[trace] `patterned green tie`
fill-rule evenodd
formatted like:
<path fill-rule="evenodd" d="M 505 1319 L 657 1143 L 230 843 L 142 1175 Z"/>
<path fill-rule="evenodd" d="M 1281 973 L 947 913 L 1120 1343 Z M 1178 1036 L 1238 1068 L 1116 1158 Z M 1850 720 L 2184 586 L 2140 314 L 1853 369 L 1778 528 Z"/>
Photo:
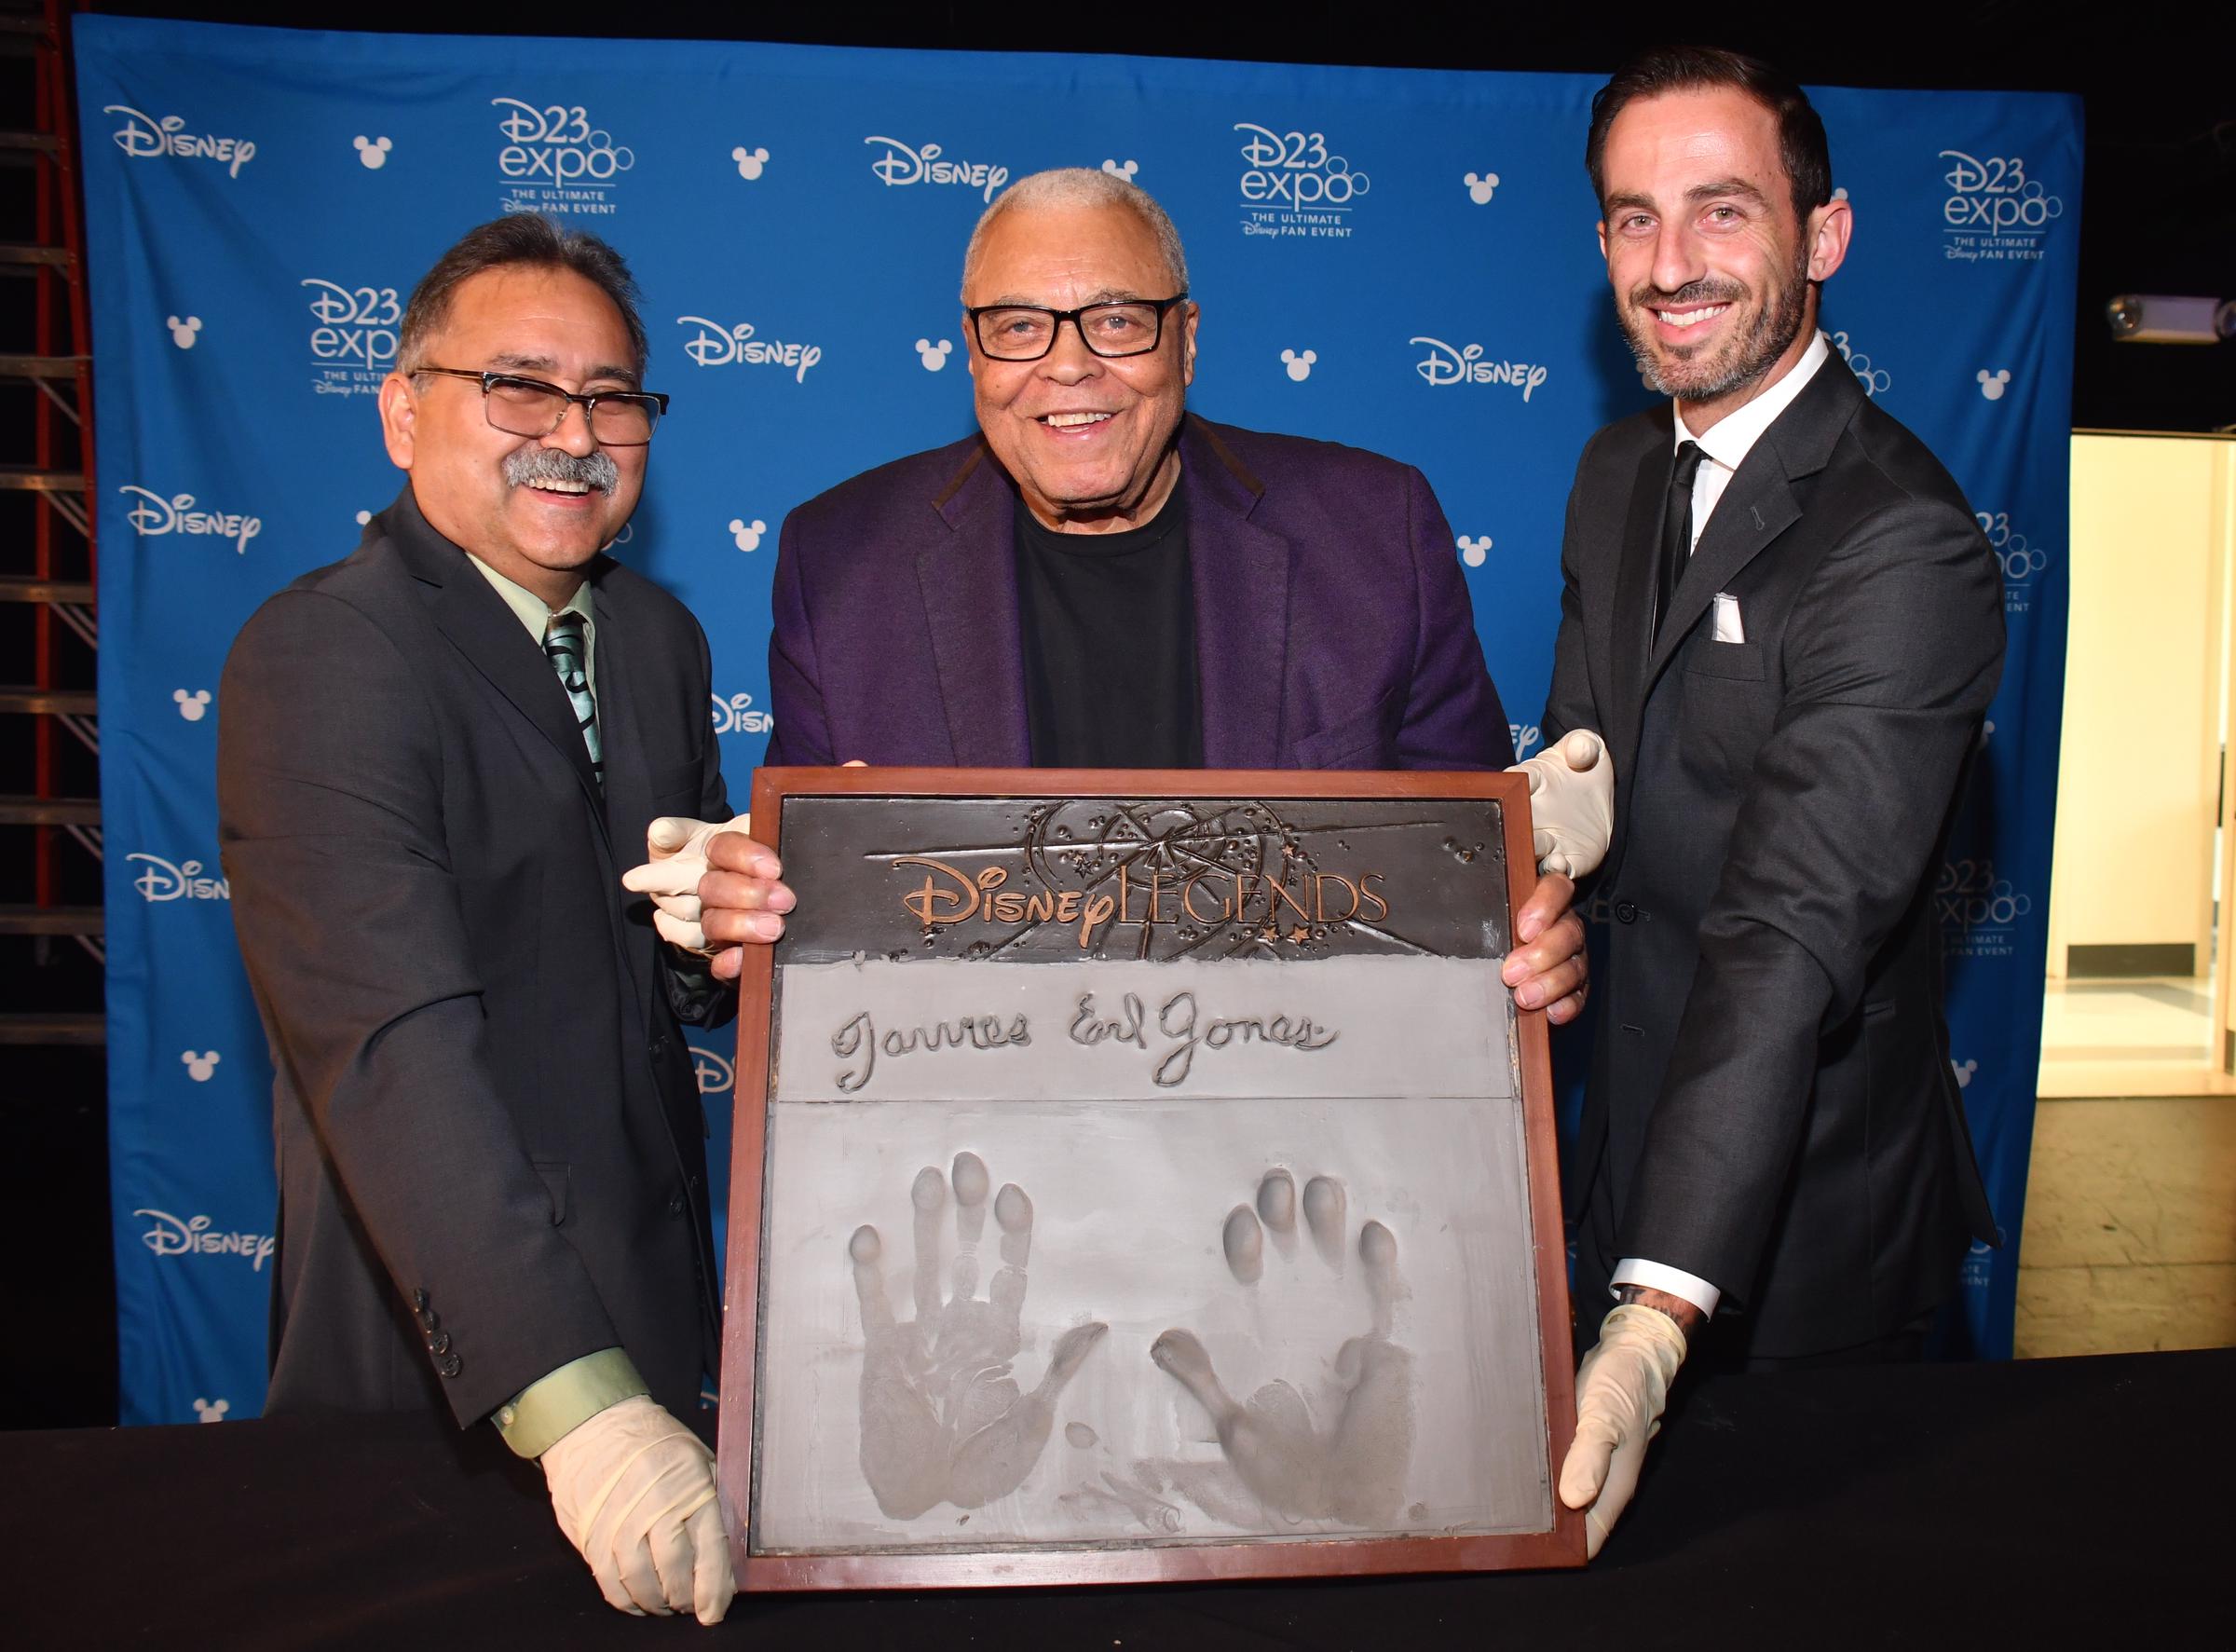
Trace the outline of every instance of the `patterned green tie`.
<path fill-rule="evenodd" d="M 602 788 L 603 760 L 595 702 L 586 676 L 585 620 L 579 612 L 568 610 L 551 617 L 543 647 L 572 704 L 594 773 Z"/>

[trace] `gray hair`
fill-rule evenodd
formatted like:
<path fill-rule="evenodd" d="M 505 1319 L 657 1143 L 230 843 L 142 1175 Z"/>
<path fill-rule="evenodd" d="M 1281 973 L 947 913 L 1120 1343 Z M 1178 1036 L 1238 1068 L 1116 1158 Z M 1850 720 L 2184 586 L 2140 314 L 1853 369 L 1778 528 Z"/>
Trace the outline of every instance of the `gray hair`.
<path fill-rule="evenodd" d="M 621 255 L 597 236 L 564 226 L 541 215 L 524 213 L 508 215 L 471 229 L 443 254 L 413 291 L 402 319 L 396 359 L 397 370 L 409 375 L 421 368 L 429 343 L 446 322 L 457 289 L 471 277 L 494 268 L 520 266 L 570 270 L 595 284 L 617 307 L 627 331 L 636 373 L 641 376 L 646 364 L 648 338 L 637 307 L 638 288 Z"/>
<path fill-rule="evenodd" d="M 1169 215 L 1149 194 L 1122 175 L 1088 168 L 1061 168 L 1040 171 L 1020 179 L 994 199 L 978 219 L 966 249 L 962 275 L 964 302 L 968 302 L 970 281 L 988 232 L 1000 217 L 1013 211 L 1122 207 L 1133 212 L 1152 232 L 1178 292 L 1188 290 L 1187 264 L 1179 235 Z"/>

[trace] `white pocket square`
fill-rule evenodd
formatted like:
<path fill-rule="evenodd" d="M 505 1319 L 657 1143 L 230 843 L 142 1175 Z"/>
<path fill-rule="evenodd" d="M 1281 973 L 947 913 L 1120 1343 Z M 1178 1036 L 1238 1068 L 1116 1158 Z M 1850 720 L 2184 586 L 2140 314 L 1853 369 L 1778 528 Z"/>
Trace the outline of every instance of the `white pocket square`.
<path fill-rule="evenodd" d="M 1739 604 L 1736 597 L 1726 593 L 1720 593 L 1712 599 L 1713 638 L 1717 643 L 1743 644 L 1746 639 Z"/>

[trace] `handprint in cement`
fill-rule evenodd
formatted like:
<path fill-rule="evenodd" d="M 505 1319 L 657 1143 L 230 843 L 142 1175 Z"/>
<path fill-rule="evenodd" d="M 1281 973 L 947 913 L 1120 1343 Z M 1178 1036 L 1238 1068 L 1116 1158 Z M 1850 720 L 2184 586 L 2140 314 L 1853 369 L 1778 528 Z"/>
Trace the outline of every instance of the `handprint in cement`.
<path fill-rule="evenodd" d="M 858 1226 L 848 1246 L 866 1342 L 860 1388 L 861 1465 L 879 1507 L 891 1519 L 914 1519 L 944 1500 L 964 1509 L 977 1509 L 1015 1490 L 1031 1470 L 1050 1438 L 1056 1400 L 1108 1328 L 1098 1321 L 1074 1326 L 1057 1337 L 1038 1385 L 1025 1392 L 1011 1373 L 1023 1342 L 1020 1320 L 1026 1295 L 1034 1207 L 1020 1187 L 1006 1183 L 991 1200 L 1001 1264 L 981 1298 L 978 1249 L 985 1227 L 990 1179 L 983 1160 L 968 1151 L 957 1154 L 948 1176 L 927 1166 L 913 1183 L 914 1319 L 896 1322 L 883 1276 L 884 1240 L 874 1225 Z M 941 1262 L 950 1204 L 956 1249 L 943 1292 Z"/>

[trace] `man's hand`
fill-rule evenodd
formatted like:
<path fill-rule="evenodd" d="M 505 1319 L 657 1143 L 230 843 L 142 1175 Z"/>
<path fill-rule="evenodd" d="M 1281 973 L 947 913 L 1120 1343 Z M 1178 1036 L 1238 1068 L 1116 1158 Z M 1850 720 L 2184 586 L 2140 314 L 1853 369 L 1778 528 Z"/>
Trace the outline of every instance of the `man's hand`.
<path fill-rule="evenodd" d="M 1675 1318 L 1655 1307 L 1628 1304 L 1614 1308 L 1603 1320 L 1598 1344 L 1585 1358 L 1577 1374 L 1577 1429 L 1561 1474 L 1559 1495 L 1567 1508 L 1587 1511 L 1588 1558 L 1595 1557 L 1635 1491 L 1648 1440 L 1657 1431 L 1670 1385 L 1686 1354 L 1686 1338 Z"/>
<path fill-rule="evenodd" d="M 541 1457 L 560 1528 L 587 1561 L 608 1604 L 634 1615 L 692 1612 L 706 1626 L 720 1622 L 736 1590 L 718 1506 L 714 1456 L 697 1436 L 649 1398 L 639 1394 L 597 1413 L 550 1447 Z"/>
<path fill-rule="evenodd" d="M 1513 990 L 1515 1003 L 1523 1009 L 1544 1008 L 1547 1020 L 1558 1026 L 1580 1015 L 1588 991 L 1584 924 L 1571 908 L 1575 894 L 1575 882 L 1565 875 L 1542 875 L 1533 894 L 1514 918 L 1514 942 L 1502 971 L 1502 981 Z"/>
<path fill-rule="evenodd" d="M 1578 880 L 1598 867 L 1604 858 L 1612 839 L 1615 782 L 1613 764 L 1598 733 L 1579 729 L 1567 734 L 1558 745 L 1508 769 L 1528 775 L 1533 827 L 1533 850 L 1541 871 Z"/>
<path fill-rule="evenodd" d="M 648 862 L 623 874 L 623 887 L 654 897 L 654 926 L 661 937 L 682 950 L 712 959 L 716 978 L 736 979 L 743 953 L 724 941 L 773 941 L 783 931 L 781 913 L 792 908 L 793 894 L 774 879 L 781 868 L 772 852 L 750 838 L 748 816 L 727 822 L 708 823 L 683 817 L 658 817 L 648 826 Z M 703 890 L 711 864 L 753 872 L 750 889 L 721 885 L 726 907 L 749 908 L 757 914 L 754 925 L 737 925 L 727 921 L 709 934 Z M 720 857 L 712 853 L 717 844 L 723 847 Z"/>

